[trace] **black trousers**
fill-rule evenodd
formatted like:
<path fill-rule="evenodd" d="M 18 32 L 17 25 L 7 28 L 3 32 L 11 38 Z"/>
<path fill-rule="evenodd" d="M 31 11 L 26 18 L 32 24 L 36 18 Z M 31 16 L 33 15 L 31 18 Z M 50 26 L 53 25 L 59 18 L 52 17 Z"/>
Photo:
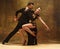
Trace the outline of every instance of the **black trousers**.
<path fill-rule="evenodd" d="M 5 38 L 4 42 L 8 42 L 11 38 L 12 36 L 16 34 L 19 29 L 20 29 L 22 24 L 19 22 L 18 23 L 14 30 Z"/>
<path fill-rule="evenodd" d="M 35 33 L 36 37 L 33 36 L 27 32 L 28 36 L 28 41 L 27 45 L 37 45 L 37 32 L 37 28 L 32 28 L 34 29 L 30 29 L 35 32 L 34 35 Z"/>

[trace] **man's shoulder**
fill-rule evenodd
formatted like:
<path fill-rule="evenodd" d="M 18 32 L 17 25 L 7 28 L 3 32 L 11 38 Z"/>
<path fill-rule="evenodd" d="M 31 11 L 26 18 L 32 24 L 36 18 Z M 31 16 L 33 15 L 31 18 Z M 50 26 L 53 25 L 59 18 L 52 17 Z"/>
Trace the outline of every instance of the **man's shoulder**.
<path fill-rule="evenodd" d="M 25 8 L 20 8 L 20 10 L 25 10 Z"/>
<path fill-rule="evenodd" d="M 34 10 L 30 10 L 33 12 L 34 14 Z"/>

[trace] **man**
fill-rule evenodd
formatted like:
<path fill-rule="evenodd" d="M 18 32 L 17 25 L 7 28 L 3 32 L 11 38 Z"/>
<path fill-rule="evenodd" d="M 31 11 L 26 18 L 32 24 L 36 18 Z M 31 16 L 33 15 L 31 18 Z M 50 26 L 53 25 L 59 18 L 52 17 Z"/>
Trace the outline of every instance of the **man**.
<path fill-rule="evenodd" d="M 16 27 L 6 38 L 2 43 L 2 44 L 8 43 L 8 41 L 10 40 L 12 36 L 16 33 L 16 34 L 19 29 L 22 28 L 22 26 L 24 23 L 29 23 L 27 21 L 28 20 L 28 17 L 27 18 L 28 14 L 25 12 L 30 9 L 30 11 L 34 12 L 33 11 L 32 9 L 34 5 L 34 3 L 31 2 L 27 4 L 27 7 L 26 8 L 23 8 L 19 10 L 16 13 L 15 21 L 18 20 L 18 23 Z M 22 13 L 21 17 L 20 18 L 17 17 L 19 13 Z M 28 42 L 30 39 L 29 39 L 30 37 L 28 36 Z M 29 35 L 29 34 L 28 34 Z M 30 43 L 30 42 L 29 43 Z"/>

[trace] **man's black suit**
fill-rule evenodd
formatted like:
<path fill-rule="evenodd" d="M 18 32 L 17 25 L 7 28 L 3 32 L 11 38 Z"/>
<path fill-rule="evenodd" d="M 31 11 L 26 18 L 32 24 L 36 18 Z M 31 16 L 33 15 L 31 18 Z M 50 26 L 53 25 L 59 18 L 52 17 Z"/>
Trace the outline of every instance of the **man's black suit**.
<path fill-rule="evenodd" d="M 18 14 L 21 13 L 22 13 L 22 14 L 18 20 L 18 23 L 14 30 L 11 32 L 3 42 L 4 44 L 4 42 L 8 42 L 13 35 L 20 29 L 21 29 L 23 24 L 25 24 L 29 23 L 30 18 L 32 20 L 33 20 L 32 15 L 34 12 L 33 10 L 29 9 L 27 10 L 29 11 L 25 11 L 25 8 L 23 8 L 19 10 L 16 12 L 16 18 Z M 28 35 L 28 45 L 35 45 L 34 42 L 37 43 L 36 38 L 37 37 L 33 37 L 31 34 L 27 33 Z M 36 32 L 33 28 L 32 30 L 34 30 Z"/>

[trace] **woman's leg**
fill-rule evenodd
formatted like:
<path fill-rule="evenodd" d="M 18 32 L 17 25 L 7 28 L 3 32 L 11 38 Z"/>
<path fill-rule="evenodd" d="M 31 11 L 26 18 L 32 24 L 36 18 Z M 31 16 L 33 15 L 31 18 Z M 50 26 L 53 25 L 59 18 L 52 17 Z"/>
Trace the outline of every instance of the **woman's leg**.
<path fill-rule="evenodd" d="M 29 29 L 32 28 L 36 27 L 31 24 L 29 25 L 30 24 L 26 24 L 22 26 L 22 29 L 26 31 L 32 35 L 35 36 L 34 32 Z"/>
<path fill-rule="evenodd" d="M 26 39 L 25 39 L 23 31 L 25 31 L 23 29 L 19 29 L 19 34 L 20 34 L 22 38 L 21 37 L 23 44 L 24 46 L 26 42 Z"/>

